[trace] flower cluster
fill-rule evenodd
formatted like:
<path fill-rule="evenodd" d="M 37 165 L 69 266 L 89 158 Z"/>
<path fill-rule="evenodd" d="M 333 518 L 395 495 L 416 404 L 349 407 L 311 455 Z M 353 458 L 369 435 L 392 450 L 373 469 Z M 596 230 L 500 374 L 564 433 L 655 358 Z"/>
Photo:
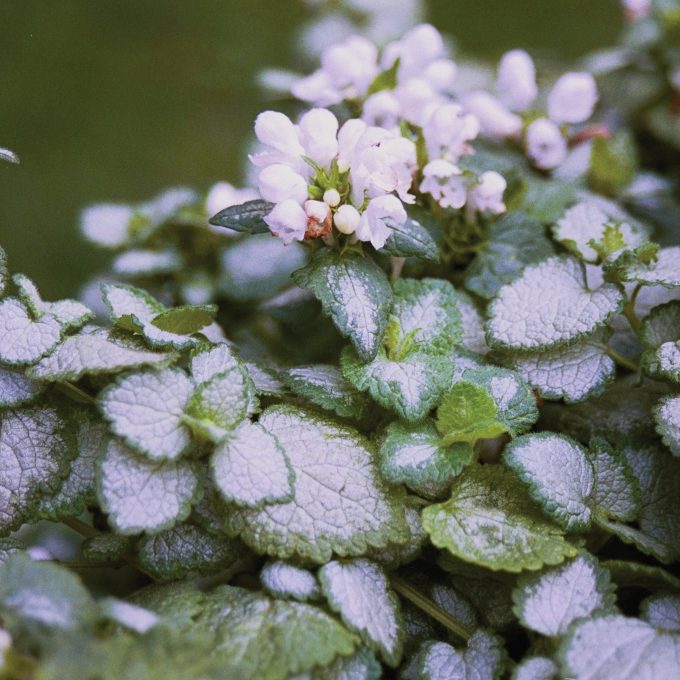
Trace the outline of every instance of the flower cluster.
<path fill-rule="evenodd" d="M 499 65 L 496 83 L 496 95 L 480 90 L 469 93 L 462 99 L 465 109 L 475 114 L 480 122 L 482 133 L 496 139 L 517 139 L 522 141 L 528 157 L 537 168 L 550 171 L 562 164 L 568 156 L 570 126 L 583 123 L 591 117 L 598 99 L 597 85 L 591 74 L 586 72 L 570 72 L 562 75 L 555 83 L 547 96 L 545 113 L 537 110 L 535 106 L 539 91 L 537 86 L 535 65 L 529 54 L 522 50 L 512 50 L 503 56 Z"/>
<path fill-rule="evenodd" d="M 336 116 L 327 109 L 315 108 L 304 114 L 296 126 L 285 114 L 269 111 L 259 114 L 254 130 L 264 150 L 251 156 L 251 161 L 259 168 L 258 185 L 262 198 L 275 204 L 265 220 L 272 232 L 286 243 L 321 237 L 331 238 L 333 225 L 341 233 L 372 244 L 376 248 L 382 248 L 390 234 L 388 220 L 401 225 L 407 218 L 403 203 L 414 203 L 415 197 L 409 192 L 416 163 L 416 149 L 414 143 L 395 131 L 368 125 L 359 119 L 350 119 L 340 127 Z"/>

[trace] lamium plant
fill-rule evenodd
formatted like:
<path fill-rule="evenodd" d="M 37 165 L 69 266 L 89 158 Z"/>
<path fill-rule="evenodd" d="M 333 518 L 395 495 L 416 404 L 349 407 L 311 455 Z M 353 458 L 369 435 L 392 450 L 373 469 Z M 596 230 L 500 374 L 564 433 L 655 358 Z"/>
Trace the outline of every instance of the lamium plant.
<path fill-rule="evenodd" d="M 671 0 L 623 2 L 629 25 L 619 48 L 559 73 L 518 49 L 503 55 L 496 73 L 454 60 L 436 28 L 422 23 L 379 45 L 359 33 L 329 41 L 312 74 L 279 74 L 289 101 L 258 115 L 250 163 L 253 186 L 239 189 L 221 181 L 205 193 L 177 187 L 139 205 L 90 205 L 80 216 L 83 237 L 114 254 L 110 269 L 86 285 L 79 299 L 48 301 L 0 250 L 0 677 L 16 680 L 225 680 L 370 680 L 388 676 L 411 680 L 655 680 L 680 678 L 680 275 L 677 107 L 679 5 Z M 647 85 L 647 97 L 625 97 L 632 78 Z M 655 155 L 647 144 L 650 134 L 667 145 Z"/>

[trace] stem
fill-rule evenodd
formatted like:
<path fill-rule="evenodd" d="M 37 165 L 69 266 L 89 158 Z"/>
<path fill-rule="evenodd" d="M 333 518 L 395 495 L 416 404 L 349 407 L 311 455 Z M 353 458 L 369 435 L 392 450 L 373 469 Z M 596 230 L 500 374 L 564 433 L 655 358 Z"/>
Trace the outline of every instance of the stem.
<path fill-rule="evenodd" d="M 68 517 L 62 520 L 63 523 L 77 533 L 86 538 L 94 538 L 100 536 L 100 532 L 93 527 L 76 518 Z"/>
<path fill-rule="evenodd" d="M 405 259 L 406 258 L 402 257 L 390 256 L 391 266 L 391 280 L 393 281 L 399 279 L 401 275 L 405 263 Z"/>
<path fill-rule="evenodd" d="M 60 566 L 72 569 L 106 568 L 119 568 L 125 565 L 125 561 L 93 560 L 73 560 L 61 561 L 57 560 L 54 562 Z"/>
<path fill-rule="evenodd" d="M 638 372 L 640 370 L 640 366 L 619 353 L 610 347 L 606 347 L 606 352 L 616 363 L 629 370 L 634 372 Z"/>
<path fill-rule="evenodd" d="M 637 338 L 640 338 L 640 333 L 641 323 L 635 311 L 635 306 L 637 297 L 643 284 L 638 284 L 633 291 L 630 298 L 623 307 L 622 313 L 629 323 Z"/>
<path fill-rule="evenodd" d="M 467 626 L 449 614 L 430 599 L 425 596 L 403 579 L 395 574 L 390 577 L 391 584 L 395 591 L 444 626 L 453 633 L 467 642 L 471 638 L 472 632 Z"/>
<path fill-rule="evenodd" d="M 57 387 L 62 393 L 78 402 L 91 404 L 95 404 L 96 400 L 89 394 L 80 388 L 69 382 L 61 382 L 57 383 Z"/>

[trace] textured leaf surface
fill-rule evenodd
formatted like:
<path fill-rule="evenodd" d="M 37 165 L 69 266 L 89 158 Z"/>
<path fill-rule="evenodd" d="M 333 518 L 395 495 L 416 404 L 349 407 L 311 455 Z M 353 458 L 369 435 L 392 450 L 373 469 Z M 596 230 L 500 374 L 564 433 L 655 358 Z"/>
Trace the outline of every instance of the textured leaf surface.
<path fill-rule="evenodd" d="M 398 322 L 402 336 L 410 336 L 413 342 L 421 351 L 443 353 L 451 350 L 462 338 L 461 316 L 457 305 L 458 297 L 454 287 L 448 281 L 433 279 L 399 279 L 393 283 L 394 297 L 392 311 L 392 315 Z"/>
<path fill-rule="evenodd" d="M 513 212 L 503 216 L 491 225 L 488 241 L 468 268 L 465 277 L 465 286 L 472 292 L 487 300 L 493 298 L 502 286 L 511 282 L 520 275 L 527 265 L 538 262 L 552 255 L 554 251 L 550 241 L 546 238 L 544 228 L 540 221 L 523 213 Z"/>
<path fill-rule="evenodd" d="M 580 680 L 654 680 L 677 677 L 680 655 L 680 636 L 659 632 L 646 622 L 618 615 L 610 615 L 583 622 L 574 627 L 568 636 L 564 638 L 560 651 L 563 674 L 572 675 Z"/>
<path fill-rule="evenodd" d="M 307 399 L 312 403 L 324 409 L 334 411 L 338 416 L 360 419 L 367 415 L 370 408 L 370 402 L 366 395 L 359 391 L 343 377 L 342 373 L 336 366 L 318 364 L 292 368 L 287 370 L 282 376 L 285 383 L 294 393 Z"/>
<path fill-rule="evenodd" d="M 223 536 L 217 536 L 191 524 L 183 523 L 151 536 L 145 536 L 138 545 L 138 559 L 145 572 L 150 574 L 156 581 L 170 581 L 203 574 L 209 574 L 228 567 L 241 557 L 244 548 L 238 542 Z"/>
<path fill-rule="evenodd" d="M 650 349 L 656 349 L 665 343 L 674 341 L 680 339 L 680 300 L 673 300 L 666 303 L 654 307 L 649 314 L 643 319 L 641 327 L 641 338 L 643 346 Z"/>
<path fill-rule="evenodd" d="M 315 667 L 327 665 L 338 656 L 347 656 L 357 648 L 358 639 L 338 622 L 323 611 L 309 604 L 285 600 L 273 600 L 243 589 L 226 586 L 221 586 L 208 593 L 200 593 L 185 587 L 180 590 L 167 586 L 162 590 L 154 589 L 145 593 L 136 603 L 149 608 L 171 621 L 182 630 L 208 634 L 213 641 L 212 653 L 223 662 L 223 678 L 256 678 L 264 680 L 283 680 L 297 673 L 303 673 Z"/>
<path fill-rule="evenodd" d="M 614 605 L 614 595 L 608 572 L 600 566 L 594 558 L 588 554 L 581 554 L 572 560 L 538 574 L 529 574 L 520 576 L 513 594 L 516 614 L 525 627 L 549 637 L 560 636 L 566 633 L 569 626 L 576 619 L 590 617 L 593 613 L 610 608 Z"/>
<path fill-rule="evenodd" d="M 227 440 L 217 447 L 211 460 L 214 480 L 224 498 L 240 506 L 251 507 L 259 507 L 266 503 L 290 501 L 294 493 L 296 476 L 282 447 L 276 437 L 260 424 L 247 421 L 239 426 Z"/>
<path fill-rule="evenodd" d="M 42 517 L 54 519 L 67 516 L 76 516 L 85 511 L 87 504 L 95 501 L 96 497 L 95 485 L 96 465 L 103 452 L 103 448 L 107 433 L 104 425 L 96 421 L 88 414 L 82 411 L 76 411 L 74 418 L 77 423 L 76 444 L 77 456 L 71 463 L 68 474 L 55 493 L 42 496 L 39 511 Z"/>
<path fill-rule="evenodd" d="M 568 403 L 578 402 L 600 395 L 616 375 L 616 365 L 613 359 L 609 357 L 602 343 L 604 334 L 600 331 L 595 333 L 592 337 L 568 347 L 564 347 L 545 352 L 523 353 L 514 355 L 512 360 L 513 366 L 545 399 L 563 399 Z"/>
<path fill-rule="evenodd" d="M 441 442 L 441 438 L 432 420 L 428 420 L 416 425 L 407 425 L 396 421 L 388 426 L 380 448 L 380 471 L 385 480 L 392 483 L 403 483 L 416 492 L 435 497 L 447 490 L 453 480 L 473 458 L 473 448 L 468 443 L 458 443 L 451 446 L 444 446 Z"/>
<path fill-rule="evenodd" d="M 420 649 L 413 663 L 416 670 L 416 677 L 429 680 L 497 680 L 501 676 L 505 654 L 500 639 L 481 629 L 474 633 L 468 642 L 467 650 L 461 651 L 444 642 L 427 642 Z"/>
<path fill-rule="evenodd" d="M 299 601 L 320 600 L 321 594 L 319 584 L 315 576 L 311 571 L 282 560 L 271 560 L 264 565 L 260 573 L 260 581 L 264 589 L 272 596 L 282 598 L 291 598 Z"/>
<path fill-rule="evenodd" d="M 47 302 L 43 301 L 35 284 L 27 277 L 22 274 L 15 274 L 12 279 L 18 289 L 18 294 L 22 301 L 27 305 L 35 321 L 44 315 L 50 315 L 57 319 L 62 328 L 77 328 L 93 318 L 94 314 L 89 308 L 76 300 L 66 299 L 55 302 Z"/>
<path fill-rule="evenodd" d="M 23 554 L 17 554 L 9 557 L 4 563 L 0 564 L 0 614 L 5 621 L 19 628 L 34 625 L 65 630 L 73 630 L 83 623 L 93 619 L 95 612 L 94 602 L 76 575 L 69 571 L 46 562 L 35 562 Z"/>
<path fill-rule="evenodd" d="M 422 420 L 437 404 L 447 386 L 451 384 L 452 366 L 447 357 L 418 351 L 412 353 L 398 361 L 390 360 L 382 348 L 375 359 L 365 365 L 353 349 L 348 347 L 344 349 L 340 360 L 343 374 L 359 391 L 366 391 L 381 405 L 396 412 L 401 418 L 411 422 Z"/>
<path fill-rule="evenodd" d="M 589 502 L 595 483 L 595 477 L 592 465 L 588 459 L 586 450 L 575 441 L 565 436 L 553 433 L 528 434 L 511 442 L 505 450 L 504 460 L 529 486 L 533 497 L 560 525 L 569 530 L 576 530 L 588 527 L 592 518 L 592 511 Z"/>
<path fill-rule="evenodd" d="M 36 320 L 31 317 L 26 306 L 18 300 L 13 298 L 6 298 L 0 302 L 0 363 L 8 365 L 25 365 L 34 363 L 54 349 L 61 339 L 62 327 L 57 318 L 47 313 Z"/>
<path fill-rule="evenodd" d="M 256 199 L 241 204 L 228 207 L 218 213 L 210 218 L 210 224 L 239 232 L 253 233 L 266 233 L 269 229 L 263 218 L 273 209 L 273 204 L 260 199 Z"/>
<path fill-rule="evenodd" d="M 489 350 L 486 340 L 484 328 L 484 318 L 472 299 L 468 294 L 462 291 L 458 291 L 458 300 L 457 304 L 461 317 L 461 322 L 463 330 L 460 346 L 466 350 L 479 354 L 486 354 Z"/>
<path fill-rule="evenodd" d="M 590 261 L 598 260 L 598 252 L 590 245 L 590 241 L 600 242 L 605 234 L 605 226 L 617 226 L 622 238 L 622 248 L 633 248 L 643 243 L 646 239 L 645 234 L 635 227 L 627 223 L 616 220 L 606 214 L 598 204 L 591 202 L 580 202 L 567 210 L 564 215 L 553 228 L 553 236 L 575 254 L 584 259 Z"/>
<path fill-rule="evenodd" d="M 294 555 L 317 562 L 327 562 L 333 553 L 342 556 L 361 555 L 370 546 L 380 547 L 409 540 L 401 503 L 392 497 L 379 478 L 372 454 L 361 437 L 353 430 L 297 409 L 274 407 L 264 412 L 258 423 L 277 438 L 283 448 L 295 474 L 295 494 L 291 501 L 267 506 L 261 509 L 238 509 L 228 519 L 228 527 L 255 550 L 286 559 Z"/>
<path fill-rule="evenodd" d="M 325 251 L 305 268 L 295 272 L 293 278 L 299 286 L 311 290 L 320 301 L 325 314 L 330 316 L 341 334 L 349 338 L 362 360 L 369 361 L 375 358 L 384 336 L 391 307 L 392 291 L 385 274 L 371 259 L 352 253 L 341 256 L 330 251 Z"/>
<path fill-rule="evenodd" d="M 437 260 L 439 256 L 439 250 L 436 242 L 426 228 L 417 220 L 417 219 L 409 218 L 402 224 L 397 224 L 389 221 L 388 226 L 391 232 L 382 250 L 385 254 L 401 257 L 415 257 L 426 260 Z"/>
<path fill-rule="evenodd" d="M 189 430 L 180 420 L 194 388 L 193 383 L 183 371 L 171 367 L 157 372 L 149 371 L 129 374 L 120 378 L 103 392 L 98 399 L 100 408 L 115 434 L 123 438 L 125 442 L 153 460 L 174 460 L 187 450 L 191 442 Z"/>
<path fill-rule="evenodd" d="M 554 257 L 527 268 L 517 280 L 501 289 L 489 309 L 490 319 L 487 326 L 488 340 L 494 347 L 521 350 L 544 350 L 570 344 L 583 337 L 591 334 L 620 310 L 623 303 L 623 294 L 616 285 L 607 283 L 593 290 L 587 289 L 583 270 L 579 262 L 573 258 Z"/>
<path fill-rule="evenodd" d="M 667 631 L 671 631 L 676 633 L 680 632 L 680 596 L 676 595 L 660 594 L 646 599 L 641 605 L 641 618 L 649 623 L 656 628 Z"/>
<path fill-rule="evenodd" d="M 65 380 L 76 381 L 86 374 L 113 373 L 118 371 L 146 366 L 161 366 L 172 360 L 172 354 L 147 350 L 139 341 L 110 335 L 104 329 L 84 329 L 80 334 L 66 338 L 52 354 L 31 367 L 28 373 L 33 378 L 52 382 Z"/>
<path fill-rule="evenodd" d="M 563 532 L 548 520 L 528 497 L 522 483 L 509 471 L 497 465 L 485 466 L 476 465 L 468 467 L 453 483 L 451 499 L 444 503 L 429 506 L 423 510 L 423 524 L 435 546 L 446 549 L 463 560 L 496 570 L 518 572 L 524 569 L 537 569 L 546 564 L 558 564 L 566 557 L 576 554 L 576 549 L 564 540 Z"/>
<path fill-rule="evenodd" d="M 67 424 L 54 407 L 4 411 L 0 424 L 0 536 L 30 520 L 40 501 L 39 494 L 55 492 L 67 472 L 69 461 L 75 453 L 72 441 L 67 433 Z"/>
<path fill-rule="evenodd" d="M 45 389 L 44 385 L 26 376 L 22 371 L 18 370 L 8 369 L 0 367 L 0 409 L 27 404 L 37 398 Z"/>
<path fill-rule="evenodd" d="M 111 440 L 98 470 L 97 489 L 102 509 L 109 514 L 109 522 L 115 530 L 122 534 L 127 535 L 145 532 L 152 533 L 167 529 L 188 516 L 191 504 L 197 493 L 197 479 L 190 465 L 184 462 L 152 462 L 143 458 L 117 440 Z"/>
<path fill-rule="evenodd" d="M 347 561 L 332 561 L 322 567 L 319 571 L 321 586 L 331 608 L 339 614 L 347 627 L 360 635 L 362 639 L 368 646 L 377 650 L 386 663 L 392 666 L 398 665 L 402 651 L 403 626 L 400 614 L 399 600 L 390 587 L 386 574 L 380 566 L 366 558 Z"/>
<path fill-rule="evenodd" d="M 674 455 L 680 457 L 680 396 L 669 396 L 661 399 L 654 410 L 654 414 L 656 425 L 656 429 L 665 443 Z"/>
<path fill-rule="evenodd" d="M 208 381 L 216 375 L 227 372 L 241 364 L 240 363 L 233 349 L 228 344 L 222 343 L 215 345 L 205 345 L 198 348 L 192 352 L 190 363 L 190 371 L 197 385 Z"/>
<path fill-rule="evenodd" d="M 523 659 L 521 663 L 517 665 L 513 671 L 512 680 L 559 680 L 559 670 L 557 665 L 552 659 L 545 657 L 533 657 Z"/>
<path fill-rule="evenodd" d="M 633 281 L 649 285 L 660 285 L 670 288 L 680 286 L 680 246 L 659 249 L 657 261 L 649 264 L 634 262 L 624 267 L 621 273 L 621 279 L 625 281 Z"/>

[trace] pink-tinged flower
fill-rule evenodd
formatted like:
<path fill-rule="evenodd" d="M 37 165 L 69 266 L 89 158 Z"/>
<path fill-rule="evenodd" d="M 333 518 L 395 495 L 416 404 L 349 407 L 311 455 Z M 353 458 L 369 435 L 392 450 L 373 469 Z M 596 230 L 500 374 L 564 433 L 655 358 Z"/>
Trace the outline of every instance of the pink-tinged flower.
<path fill-rule="evenodd" d="M 370 242 L 374 248 L 379 249 L 383 247 L 390 234 L 392 230 L 388 227 L 387 220 L 399 226 L 406 221 L 407 215 L 402 203 L 395 195 L 384 195 L 372 199 L 363 213 L 355 232 L 358 239 L 365 242 Z"/>
<path fill-rule="evenodd" d="M 488 211 L 494 214 L 499 214 L 505 212 L 506 208 L 503 198 L 504 191 L 507 187 L 507 182 L 500 174 L 494 171 L 485 171 L 479 176 L 478 181 L 468 192 L 467 203 L 468 210 L 475 211 L 484 212 Z"/>
<path fill-rule="evenodd" d="M 547 106 L 550 119 L 559 124 L 564 123 L 570 123 L 574 124 L 583 122 L 591 117 L 598 99 L 597 87 L 592 74 L 585 72 L 569 72 L 559 78 L 548 95 Z"/>
<path fill-rule="evenodd" d="M 527 154 L 537 168 L 550 170 L 558 166 L 566 159 L 568 151 L 567 143 L 556 123 L 543 117 L 531 123 L 527 130 L 525 139 Z"/>
<path fill-rule="evenodd" d="M 304 240 L 307 228 L 307 222 L 308 218 L 305 211 L 299 203 L 292 199 L 288 199 L 275 205 L 271 212 L 263 218 L 274 235 L 282 239 L 285 245 L 289 245 L 294 241 L 300 241 Z"/>
<path fill-rule="evenodd" d="M 304 207 L 307 218 L 307 225 L 305 235 L 306 239 L 318 238 L 330 234 L 332 230 L 332 223 L 333 223 L 331 210 L 326 202 L 314 200 L 307 200 Z"/>
<path fill-rule="evenodd" d="M 466 187 L 464 178 L 460 169 L 449 161 L 438 159 L 428 163 L 423 170 L 424 178 L 420 185 L 420 191 L 431 195 L 442 207 L 459 209 L 466 204 Z"/>

